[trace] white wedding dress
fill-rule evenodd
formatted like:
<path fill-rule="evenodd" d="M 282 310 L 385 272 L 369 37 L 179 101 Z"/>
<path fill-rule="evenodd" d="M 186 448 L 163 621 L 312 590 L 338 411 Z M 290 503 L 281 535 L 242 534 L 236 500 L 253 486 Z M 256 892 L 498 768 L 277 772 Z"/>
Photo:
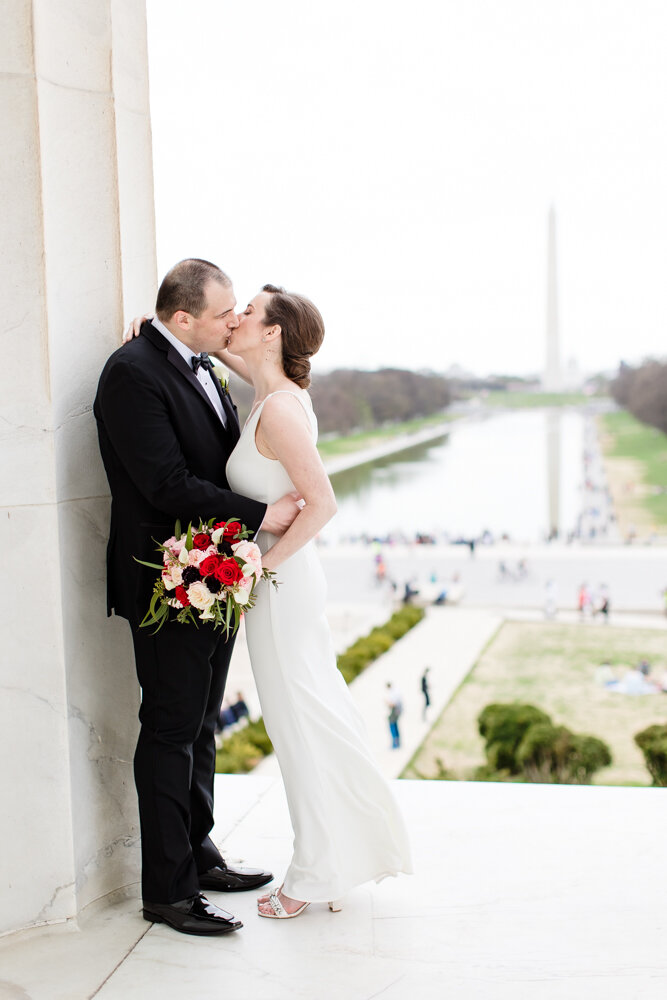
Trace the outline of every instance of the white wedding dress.
<path fill-rule="evenodd" d="M 354 886 L 401 872 L 411 873 L 410 849 L 404 823 L 388 785 L 373 760 L 366 745 L 363 721 L 339 672 L 325 612 L 326 582 L 314 544 L 310 542 L 278 567 L 279 589 L 261 581 L 256 605 L 246 616 L 247 643 L 265 723 L 282 772 L 294 834 L 294 853 L 282 886 L 286 896 L 303 901 L 327 901 L 339 898 Z M 226 467 L 230 487 L 236 492 L 269 504 L 295 488 L 281 464 L 262 455 L 255 445 L 255 433 L 264 402 L 250 416 Z M 304 405 L 316 438 L 317 424 L 308 395 L 297 391 L 292 394 Z M 261 530 L 255 538 L 263 552 L 273 544 L 275 537 Z"/>

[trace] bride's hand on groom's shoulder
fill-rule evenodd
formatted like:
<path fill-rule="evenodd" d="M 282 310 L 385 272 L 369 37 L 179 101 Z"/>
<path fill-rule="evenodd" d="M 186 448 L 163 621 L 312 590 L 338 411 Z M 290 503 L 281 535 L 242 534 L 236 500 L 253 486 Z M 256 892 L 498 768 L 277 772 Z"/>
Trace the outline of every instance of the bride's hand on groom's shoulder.
<path fill-rule="evenodd" d="M 142 315 L 131 320 L 126 331 L 123 335 L 122 340 L 123 345 L 139 335 L 142 323 L 153 318 L 153 313 Z"/>

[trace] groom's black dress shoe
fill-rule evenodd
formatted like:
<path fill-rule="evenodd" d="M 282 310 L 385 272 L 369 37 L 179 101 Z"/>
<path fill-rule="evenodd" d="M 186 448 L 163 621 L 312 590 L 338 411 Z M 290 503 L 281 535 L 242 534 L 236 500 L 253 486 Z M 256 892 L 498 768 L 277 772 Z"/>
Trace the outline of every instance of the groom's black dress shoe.
<path fill-rule="evenodd" d="M 243 926 L 233 915 L 209 902 L 203 894 L 199 893 L 191 897 L 169 904 L 143 902 L 143 916 L 145 920 L 156 923 L 165 923 L 180 932 L 195 935 L 217 935 L 237 930 Z"/>
<path fill-rule="evenodd" d="M 256 868 L 229 866 L 224 860 L 221 865 L 214 867 L 199 875 L 199 884 L 201 889 L 229 892 L 244 891 L 258 888 L 273 880 L 273 873 Z"/>

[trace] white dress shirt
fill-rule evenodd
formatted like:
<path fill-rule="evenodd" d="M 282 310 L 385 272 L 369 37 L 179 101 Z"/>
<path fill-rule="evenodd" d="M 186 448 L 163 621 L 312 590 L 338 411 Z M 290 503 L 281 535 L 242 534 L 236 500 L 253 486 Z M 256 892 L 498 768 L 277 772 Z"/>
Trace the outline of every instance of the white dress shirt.
<path fill-rule="evenodd" d="M 221 399 L 213 381 L 215 376 L 200 366 L 195 376 L 203 387 L 223 425 L 227 427 L 227 419 Z M 154 316 L 151 321 L 152 324 L 182 356 L 192 371 L 192 365 L 191 360 L 194 354 L 192 350 L 165 327 L 158 317 Z"/>

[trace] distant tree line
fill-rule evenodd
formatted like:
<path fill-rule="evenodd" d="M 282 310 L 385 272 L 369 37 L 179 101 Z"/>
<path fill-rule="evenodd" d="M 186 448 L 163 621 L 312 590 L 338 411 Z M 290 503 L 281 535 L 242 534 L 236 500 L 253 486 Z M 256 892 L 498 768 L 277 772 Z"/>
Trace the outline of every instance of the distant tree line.
<path fill-rule="evenodd" d="M 638 367 L 632 367 L 622 362 L 617 375 L 611 384 L 611 392 L 614 399 L 619 405 L 630 412 L 638 419 L 667 433 L 667 364 L 656 360 L 648 360 Z"/>
<path fill-rule="evenodd" d="M 314 374 L 310 391 L 321 434 L 333 433 L 344 434 L 357 429 L 372 429 L 388 422 L 398 422 L 435 414 L 445 409 L 453 399 L 451 384 L 441 375 L 396 369 L 384 369 L 371 372 L 351 369 L 341 369 L 325 374 Z M 242 423 L 249 412 L 254 395 L 253 390 L 234 376 L 231 389 Z"/>
<path fill-rule="evenodd" d="M 451 386 L 443 376 L 388 368 L 376 371 L 338 370 L 314 378 L 311 393 L 321 433 L 345 433 L 358 428 L 375 428 L 387 422 L 397 422 L 432 415 L 445 409 L 452 400 Z"/>

